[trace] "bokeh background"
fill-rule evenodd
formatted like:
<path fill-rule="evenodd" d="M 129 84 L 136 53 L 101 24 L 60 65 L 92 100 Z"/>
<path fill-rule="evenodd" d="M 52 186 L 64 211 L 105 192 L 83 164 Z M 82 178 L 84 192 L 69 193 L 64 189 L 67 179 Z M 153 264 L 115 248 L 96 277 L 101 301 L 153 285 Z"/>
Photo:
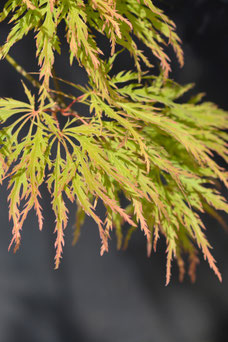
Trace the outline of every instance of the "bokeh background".
<path fill-rule="evenodd" d="M 35 214 L 30 214 L 23 228 L 22 245 L 16 255 L 7 251 L 11 235 L 11 225 L 8 221 L 7 196 L 7 183 L 3 183 L 0 196 L 0 342 L 184 342 L 226 342 L 228 334 L 228 235 L 216 221 L 206 216 L 207 235 L 214 248 L 213 252 L 224 278 L 221 285 L 202 258 L 197 271 L 197 281 L 193 286 L 187 277 L 183 283 L 178 283 L 178 269 L 173 263 L 171 284 L 165 288 L 165 244 L 162 237 L 159 242 L 159 251 L 148 259 L 146 255 L 146 244 L 143 234 L 139 231 L 135 233 L 127 251 L 116 251 L 114 234 L 110 246 L 110 252 L 102 257 L 99 256 L 100 245 L 98 229 L 91 219 L 87 218 L 76 248 L 71 245 L 75 215 L 75 206 L 69 205 L 70 213 L 68 227 L 65 232 L 66 242 L 63 259 L 59 270 L 54 272 L 54 216 L 51 209 L 50 198 L 44 186 L 42 190 L 42 204 L 44 208 L 45 225 L 43 231 L 39 232 Z M 205 98 L 228 110 L 228 97 L 227 90 L 228 70 L 227 66 L 228 58 L 228 0 L 161 0 L 156 2 L 177 23 L 177 30 L 183 41 L 183 47 L 185 54 L 185 65 L 183 69 L 179 69 L 172 52 L 169 52 L 174 59 L 171 77 L 182 84 L 192 82 L 196 83 L 195 92 L 207 92 Z M 0 61 L 0 97 L 24 98 L 20 77 L 6 61 Z M 37 64 L 34 55 L 34 39 L 31 35 L 13 48 L 11 54 L 27 71 L 37 70 Z M 57 57 L 56 69 L 59 75 L 78 83 L 86 83 L 86 73 L 75 64 L 73 69 L 69 68 L 67 45 L 62 44 L 63 57 Z M 128 56 L 124 54 L 115 66 L 115 71 L 129 68 Z M 9 27 L 4 22 L 0 27 L 0 45 L 4 42 Z M 107 42 L 100 38 L 104 48 Z M 227 191 L 223 190 L 224 194 L 227 198 Z M 218 160 L 221 165 L 225 166 L 222 161 Z M 227 221 L 227 215 L 222 217 Z"/>

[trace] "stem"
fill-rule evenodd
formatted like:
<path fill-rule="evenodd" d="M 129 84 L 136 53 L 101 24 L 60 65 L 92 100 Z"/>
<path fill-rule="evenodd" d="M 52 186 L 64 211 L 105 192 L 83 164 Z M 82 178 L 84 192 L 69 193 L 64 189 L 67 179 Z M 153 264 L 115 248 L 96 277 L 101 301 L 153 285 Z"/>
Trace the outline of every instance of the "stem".
<path fill-rule="evenodd" d="M 54 87 L 56 91 L 56 95 L 57 101 L 59 105 L 59 107 L 67 107 L 67 106 L 63 98 L 63 96 L 61 92 L 61 90 L 58 79 L 56 75 L 56 73 L 54 68 L 53 66 L 52 71 Z"/>
<path fill-rule="evenodd" d="M 68 99 L 71 99 L 72 101 L 76 100 L 77 102 L 78 97 L 77 97 L 73 95 L 69 95 L 64 93 L 65 92 L 58 91 L 51 89 L 50 90 L 51 93 L 58 94 Z M 83 105 L 84 104 L 90 105 L 90 102 L 89 102 L 84 99 L 83 101 Z M 90 95 L 88 94 L 87 94 L 88 96 L 87 97 Z"/>
<path fill-rule="evenodd" d="M 67 96 L 62 92 L 61 91 L 58 80 L 63 81 L 63 80 L 57 77 L 54 68 L 52 69 L 54 86 L 56 90 L 56 91 L 49 90 L 52 92 L 56 94 L 56 96 L 54 94 L 50 95 L 46 91 L 47 97 L 47 98 L 51 104 L 53 104 L 54 109 L 51 113 L 58 122 L 56 115 L 56 110 L 58 111 L 59 110 L 61 114 L 65 116 L 69 116 L 72 115 L 76 117 L 85 124 L 88 124 L 81 118 L 80 114 L 75 111 L 71 110 L 71 106 L 79 99 L 85 95 L 82 95 L 77 98 L 75 98 L 69 106 L 67 106 L 63 98 Z M 41 88 L 41 84 L 34 78 L 28 73 L 25 70 L 22 66 L 21 66 L 8 54 L 5 58 L 14 69 L 26 79 L 36 88 L 40 89 Z M 55 97 L 58 104 L 56 107 L 56 105 L 54 97 Z"/>
<path fill-rule="evenodd" d="M 14 69 L 26 79 L 36 88 L 40 89 L 41 88 L 41 84 L 34 78 L 28 73 L 26 72 L 24 68 L 17 63 L 8 53 L 5 57 L 5 58 Z M 52 96 L 47 93 L 47 97 L 50 103 L 54 104 L 52 105 L 54 106 L 55 104 L 53 99 Z"/>
<path fill-rule="evenodd" d="M 5 58 L 6 59 L 12 67 L 13 66 L 15 70 L 31 83 L 34 87 L 39 89 L 41 87 L 40 83 L 24 70 L 23 67 L 21 67 L 8 53 Z"/>

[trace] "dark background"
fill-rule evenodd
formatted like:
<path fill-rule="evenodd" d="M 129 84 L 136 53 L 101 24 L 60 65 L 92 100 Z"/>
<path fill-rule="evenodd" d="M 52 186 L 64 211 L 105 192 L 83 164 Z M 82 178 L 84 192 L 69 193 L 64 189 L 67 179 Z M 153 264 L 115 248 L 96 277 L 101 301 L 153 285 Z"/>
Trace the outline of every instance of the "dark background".
<path fill-rule="evenodd" d="M 87 217 L 79 242 L 76 247 L 71 247 L 75 209 L 73 205 L 69 205 L 70 213 L 63 259 L 59 271 L 53 271 L 54 245 L 54 217 L 51 209 L 50 198 L 45 188 L 42 189 L 45 223 L 43 232 L 39 232 L 35 214 L 31 213 L 23 228 L 21 248 L 15 256 L 7 251 L 11 235 L 11 225 L 8 221 L 7 194 L 6 184 L 1 189 L 1 202 L 0 217 L 1 221 L 0 240 L 0 342 L 104 342 L 218 342 L 227 341 L 228 331 L 228 298 L 227 294 L 228 276 L 228 236 L 216 221 L 205 216 L 207 235 L 214 248 L 213 252 L 223 276 L 223 281 L 221 285 L 202 258 L 197 271 L 197 281 L 193 286 L 187 277 L 181 285 L 178 281 L 177 267 L 173 264 L 171 284 L 165 288 L 165 242 L 160 238 L 158 252 L 147 260 L 144 234 L 136 232 L 126 252 L 117 252 L 115 246 L 115 236 L 112 237 L 110 252 L 102 257 L 99 256 L 100 242 L 96 225 Z M 227 87 L 228 71 L 227 65 L 228 57 L 227 35 L 228 31 L 228 1 L 222 0 L 168 0 L 157 2 L 176 23 L 178 32 L 183 41 L 183 47 L 185 54 L 185 66 L 180 70 L 175 60 L 172 65 L 173 69 L 172 78 L 181 83 L 196 82 L 195 90 L 207 93 L 206 99 L 214 102 L 228 111 Z M 6 61 L 0 61 L 0 96 L 22 99 L 23 95 L 20 78 Z M 11 53 L 27 71 L 38 70 L 34 57 L 34 39 L 30 36 L 13 48 Z M 67 60 L 67 46 L 63 44 L 63 58 L 57 58 L 57 70 L 60 75 L 75 82 L 86 82 L 85 72 L 77 67 L 70 69 Z M 8 29 L 6 24 L 1 24 L 0 44 L 4 41 Z M 128 67 L 127 56 L 123 56 L 116 68 L 124 69 Z M 227 197 L 225 189 L 223 194 Z"/>

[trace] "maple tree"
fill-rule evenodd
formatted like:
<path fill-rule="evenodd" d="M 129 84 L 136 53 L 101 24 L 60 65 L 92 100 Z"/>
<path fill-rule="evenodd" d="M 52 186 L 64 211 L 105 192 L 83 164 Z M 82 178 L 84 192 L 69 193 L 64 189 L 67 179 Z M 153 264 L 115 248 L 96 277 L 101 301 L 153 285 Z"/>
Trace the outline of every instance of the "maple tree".
<path fill-rule="evenodd" d="M 211 247 L 205 235 L 205 228 L 200 215 L 206 211 L 221 220 L 217 210 L 228 212 L 228 205 L 216 185 L 218 180 L 228 187 L 227 172 L 214 161 L 214 153 L 219 154 L 227 163 L 227 113 L 211 102 L 202 102 L 203 94 L 199 94 L 184 102 L 181 98 L 193 85 L 180 85 L 168 78 L 171 70 L 169 57 L 164 50 L 168 43 L 172 46 L 181 66 L 184 62 L 180 39 L 175 31 L 175 24 L 149 0 L 8 0 L 0 13 L 0 21 L 9 20 L 10 25 L 7 40 L 0 48 L 0 56 L 8 61 L 39 92 L 34 96 L 28 85 L 23 84 L 27 102 L 9 98 L 0 98 L 0 143 L 0 180 L 9 179 L 9 216 L 13 223 L 13 235 L 10 245 L 14 244 L 14 252 L 20 246 L 22 226 L 30 210 L 34 208 L 37 214 L 40 231 L 43 225 L 42 209 L 40 203 L 40 186 L 45 182 L 52 197 L 52 207 L 56 217 L 55 268 L 59 267 L 64 241 L 64 230 L 67 226 L 68 214 L 66 199 L 77 203 L 76 227 L 74 238 L 76 243 L 86 214 L 91 216 L 98 225 L 101 242 L 101 254 L 107 251 L 111 229 L 116 231 L 118 248 L 126 247 L 133 232 L 140 226 L 147 239 L 147 254 L 155 250 L 160 233 L 165 236 L 167 244 L 167 269 L 166 284 L 170 282 L 172 258 L 176 258 L 180 271 L 180 280 L 184 275 L 183 253 L 189 254 L 189 275 L 194 281 L 196 265 L 199 261 L 197 247 L 201 249 L 210 266 L 221 281 L 221 275 L 210 251 Z M 88 84 L 84 86 L 57 77 L 54 71 L 55 53 L 61 54 L 61 44 L 58 29 L 63 22 L 65 26 L 65 38 L 69 46 L 69 64 L 75 60 L 84 68 L 88 76 Z M 40 69 L 39 75 L 28 73 L 9 55 L 11 47 L 25 37 L 29 32 L 33 32 L 36 43 L 36 54 Z M 117 56 L 127 50 L 134 61 L 135 69 L 128 71 L 123 70 L 113 75 L 113 67 Z M 143 43 L 159 61 L 161 69 L 159 77 L 142 70 L 142 65 L 151 68 L 150 58 L 138 47 L 138 40 Z M 107 59 L 98 45 L 95 32 L 105 35 L 110 43 L 110 53 Z M 76 101 L 88 106 L 90 115 L 86 116 L 73 110 Z M 107 212 L 104 221 L 97 215 L 96 206 L 100 198 Z M 75 96 L 60 90 L 61 83 L 68 84 L 74 90 L 80 91 L 80 96 Z M 67 117 L 64 127 L 60 127 L 58 115 Z M 128 231 L 124 237 L 122 225 L 128 222 Z M 121 195 L 126 198 L 126 206 L 120 204 Z M 53 90 L 51 79 L 59 84 Z"/>

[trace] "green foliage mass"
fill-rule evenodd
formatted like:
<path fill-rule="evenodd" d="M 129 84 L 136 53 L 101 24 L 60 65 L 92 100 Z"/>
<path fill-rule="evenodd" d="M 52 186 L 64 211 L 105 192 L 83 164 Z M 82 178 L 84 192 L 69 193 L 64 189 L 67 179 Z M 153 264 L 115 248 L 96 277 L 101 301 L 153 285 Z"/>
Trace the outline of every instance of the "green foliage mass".
<path fill-rule="evenodd" d="M 77 203 L 77 216 L 74 242 L 76 242 L 86 214 L 92 217 L 98 226 L 101 240 L 101 254 L 108 250 L 108 241 L 113 227 L 117 236 L 118 248 L 126 248 L 132 233 L 140 226 L 147 239 L 147 254 L 156 249 L 157 241 L 161 234 L 165 236 L 167 243 L 167 285 L 170 281 L 171 259 L 176 258 L 182 279 L 184 274 L 183 253 L 189 254 L 189 275 L 194 280 L 199 247 L 220 281 L 222 277 L 210 252 L 211 247 L 205 235 L 205 228 L 200 215 L 206 211 L 221 220 L 217 210 L 228 212 L 228 204 L 221 195 L 217 186 L 218 180 L 228 186 L 227 172 L 214 161 L 214 153 L 219 154 L 227 163 L 227 137 L 224 130 L 228 128 L 227 113 L 208 102 L 202 102 L 202 93 L 190 99 L 186 103 L 180 99 L 193 85 L 181 86 L 169 79 L 170 61 L 163 47 L 171 43 L 181 65 L 183 65 L 183 55 L 173 22 L 149 0 L 8 0 L 0 14 L 0 21 L 10 20 L 9 32 L 6 42 L 1 48 L 1 58 L 6 58 L 31 84 L 40 89 L 37 99 L 23 83 L 28 100 L 26 103 L 10 98 L 0 98 L 0 119 L 1 123 L 0 138 L 0 182 L 7 178 L 9 182 L 9 216 L 13 223 L 13 236 L 10 245 L 15 244 L 15 250 L 19 248 L 22 226 L 29 212 L 33 207 L 37 214 L 40 230 L 43 224 L 42 209 L 40 205 L 40 185 L 46 183 L 52 198 L 52 207 L 56 217 L 56 246 L 55 268 L 59 267 L 64 241 L 64 230 L 67 226 L 68 212 L 66 198 Z M 86 70 L 89 80 L 86 87 L 55 77 L 54 71 L 55 53 L 61 54 L 61 45 L 57 27 L 64 22 L 67 41 L 69 45 L 69 64 L 75 59 Z M 40 67 L 39 80 L 35 79 L 18 65 L 8 54 L 12 46 L 31 31 L 35 35 L 37 58 Z M 142 63 L 151 68 L 149 58 L 136 46 L 139 39 L 159 60 L 161 67 L 161 76 L 151 76 L 141 70 Z M 123 71 L 113 75 L 113 65 L 118 54 L 127 50 L 132 57 L 136 68 L 131 71 Z M 104 58 L 102 50 L 98 46 L 94 32 L 100 32 L 110 40 L 110 58 Z M 78 97 L 63 93 L 59 88 L 51 89 L 51 78 L 60 84 L 64 82 L 81 93 Z M 76 101 L 88 106 L 91 115 L 84 116 L 73 109 Z M 99 198 L 107 209 L 104 223 L 95 211 Z M 64 127 L 60 128 L 57 114 L 68 118 Z M 123 223 L 128 222 L 128 231 L 125 237 L 122 231 Z M 120 203 L 121 196 L 125 196 L 127 205 L 123 207 Z"/>

